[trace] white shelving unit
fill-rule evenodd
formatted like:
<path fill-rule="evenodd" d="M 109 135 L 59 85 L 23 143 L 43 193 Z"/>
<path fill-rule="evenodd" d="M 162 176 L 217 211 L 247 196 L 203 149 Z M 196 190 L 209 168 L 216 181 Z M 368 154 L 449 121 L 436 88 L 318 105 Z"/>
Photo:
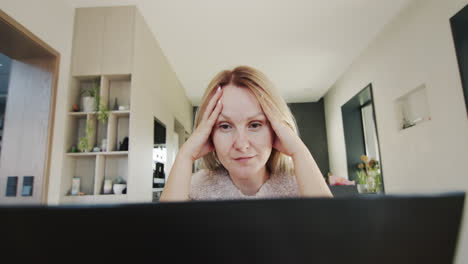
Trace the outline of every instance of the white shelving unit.
<path fill-rule="evenodd" d="M 79 104 L 81 99 L 80 92 L 93 82 L 100 82 L 99 94 L 100 98 L 100 105 L 106 105 L 108 110 L 108 119 L 104 122 L 98 120 L 98 112 L 68 112 L 68 119 L 65 163 L 63 176 L 66 186 L 62 202 L 67 204 L 94 203 L 103 203 L 122 202 L 126 200 L 126 195 L 103 194 L 103 184 L 106 179 L 114 180 L 122 176 L 128 183 L 129 168 L 128 163 L 130 151 L 120 151 L 119 147 L 125 137 L 129 137 L 130 111 L 131 74 L 124 75 L 72 76 L 72 84 L 71 88 L 72 104 Z M 77 148 L 79 139 L 86 136 L 86 129 L 91 126 L 95 129 L 88 141 L 92 148 L 105 146 L 105 151 L 95 152 L 71 152 L 72 145 Z M 80 191 L 86 195 L 70 196 L 72 177 L 80 177 Z M 116 99 L 119 106 L 125 106 L 125 110 L 113 109 Z M 107 139 L 107 143 L 102 146 L 102 139 Z"/>

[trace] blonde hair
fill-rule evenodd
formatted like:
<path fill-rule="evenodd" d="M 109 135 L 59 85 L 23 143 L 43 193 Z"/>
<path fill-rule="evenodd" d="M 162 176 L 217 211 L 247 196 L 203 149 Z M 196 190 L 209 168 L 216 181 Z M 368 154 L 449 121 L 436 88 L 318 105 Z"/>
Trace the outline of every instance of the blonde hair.
<path fill-rule="evenodd" d="M 263 73 L 258 70 L 248 66 L 239 66 L 231 70 L 223 70 L 214 77 L 209 84 L 204 94 L 195 118 L 194 127 L 196 129 L 200 123 L 204 112 L 211 98 L 214 94 L 218 86 L 222 87 L 231 84 L 237 87 L 246 88 L 253 92 L 263 110 L 267 104 L 277 114 L 279 119 L 286 123 L 290 127 L 298 134 L 297 124 L 285 100 L 281 97 L 272 83 Z M 289 175 L 294 175 L 294 166 L 291 158 L 273 148 L 266 165 L 270 173 L 277 174 L 283 173 Z M 219 171 L 228 172 L 219 161 L 214 150 L 196 162 L 196 169 L 207 169 L 211 171 Z"/>

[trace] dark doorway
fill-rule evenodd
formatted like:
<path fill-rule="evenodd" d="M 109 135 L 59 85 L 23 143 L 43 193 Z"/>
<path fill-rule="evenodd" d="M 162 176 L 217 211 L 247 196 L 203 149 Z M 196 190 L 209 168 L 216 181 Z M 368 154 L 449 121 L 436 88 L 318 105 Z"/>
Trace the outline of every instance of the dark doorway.
<path fill-rule="evenodd" d="M 465 106 L 468 114 L 468 5 L 467 5 L 449 20 L 451 25 L 454 42 L 459 68 L 462 83 L 465 102 Z"/>

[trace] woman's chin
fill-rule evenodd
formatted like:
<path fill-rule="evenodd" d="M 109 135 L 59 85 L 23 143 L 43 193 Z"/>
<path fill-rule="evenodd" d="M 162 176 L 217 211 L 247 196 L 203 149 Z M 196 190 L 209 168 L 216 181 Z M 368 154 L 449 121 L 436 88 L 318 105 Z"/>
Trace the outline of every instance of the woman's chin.
<path fill-rule="evenodd" d="M 245 166 L 233 168 L 230 169 L 229 172 L 232 175 L 236 175 L 237 178 L 247 178 L 254 173 L 255 173 L 258 168 L 256 167 L 258 166 L 249 165 L 247 165 Z"/>

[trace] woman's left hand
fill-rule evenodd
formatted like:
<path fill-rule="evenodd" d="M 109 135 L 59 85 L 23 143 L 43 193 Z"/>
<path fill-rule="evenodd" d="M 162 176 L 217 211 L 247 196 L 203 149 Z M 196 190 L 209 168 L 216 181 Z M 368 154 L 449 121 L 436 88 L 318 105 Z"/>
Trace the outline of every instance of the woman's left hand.
<path fill-rule="evenodd" d="M 292 157 L 294 164 L 294 174 L 296 178 L 299 192 L 302 197 L 333 197 L 331 192 L 326 183 L 320 170 L 308 149 L 297 134 L 294 132 L 293 128 L 284 121 L 280 119 L 279 111 L 273 108 L 268 104 L 263 108 L 264 112 L 267 117 L 276 136 L 272 147 L 283 153 Z"/>
<path fill-rule="evenodd" d="M 298 153 L 302 153 L 304 150 L 308 149 L 300 138 L 288 124 L 284 121 L 278 118 L 279 114 L 278 111 L 273 110 L 273 109 L 270 105 L 266 105 L 263 109 L 270 123 L 272 128 L 276 135 L 272 147 L 283 153 L 294 158 Z"/>

